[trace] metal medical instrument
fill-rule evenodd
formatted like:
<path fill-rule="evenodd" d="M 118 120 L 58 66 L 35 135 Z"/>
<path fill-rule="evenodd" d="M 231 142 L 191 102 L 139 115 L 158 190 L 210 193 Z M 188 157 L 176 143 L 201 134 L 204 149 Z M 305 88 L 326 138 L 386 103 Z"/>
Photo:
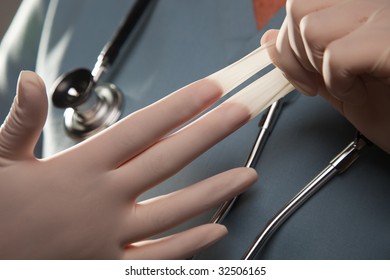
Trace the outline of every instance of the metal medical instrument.
<path fill-rule="evenodd" d="M 228 100 L 240 103 L 244 99 L 252 116 L 256 115 L 262 111 L 268 108 L 268 110 L 260 121 L 259 125 L 260 129 L 244 167 L 254 167 L 273 127 L 280 113 L 286 95 L 291 92 L 294 88 L 284 77 L 278 68 L 276 68 L 267 72 L 259 78 L 242 89 Z M 216 81 L 220 86 L 224 94 L 228 93 L 246 80 L 267 67 L 272 64 L 268 53 L 267 48 L 275 44 L 275 42 L 271 42 L 253 51 L 239 60 L 216 72 L 207 77 L 208 79 Z M 230 210 L 238 197 L 237 197 L 223 203 L 217 210 L 209 222 L 213 223 L 219 223 L 223 220 Z M 248 103 L 257 104 L 252 109 Z"/>
<path fill-rule="evenodd" d="M 283 104 L 283 98 L 274 102 L 268 109 L 260 120 L 258 125 L 260 129 L 256 137 L 255 142 L 250 152 L 245 164 L 245 167 L 251 168 L 255 167 L 262 151 L 269 136 L 272 130 L 281 111 Z M 210 220 L 210 223 L 222 223 L 223 219 L 227 216 L 239 196 L 233 198 L 221 204 L 221 205 L 216 211 Z M 193 257 L 189 259 L 195 259 L 195 255 Z"/>
<path fill-rule="evenodd" d="M 257 237 L 243 257 L 242 260 L 253 260 L 256 256 L 275 232 L 295 211 L 307 201 L 310 197 L 330 180 L 337 175 L 346 171 L 359 156 L 361 151 L 369 142 L 366 138 L 359 133 L 358 132 L 356 138 L 339 154 L 331 161 L 327 167 L 323 170 L 308 184 L 289 202 L 272 218 L 262 232 Z"/>
<path fill-rule="evenodd" d="M 244 167 L 252 168 L 256 166 L 257 162 L 267 140 L 269 135 L 271 132 L 281 111 L 283 104 L 283 99 L 279 99 L 281 100 L 276 101 L 270 106 L 268 110 L 260 120 L 259 125 L 260 129 L 250 153 Z M 238 198 L 238 195 L 230 200 L 223 203 L 217 210 L 211 219 L 209 223 L 221 223 L 226 216 L 229 212 Z"/>
<path fill-rule="evenodd" d="M 114 62 L 129 36 L 142 17 L 151 0 L 137 0 L 129 12 L 126 18 L 117 31 L 112 39 L 104 47 L 98 56 L 97 61 L 92 71 L 84 68 L 79 68 L 64 74 L 57 79 L 53 86 L 52 93 L 52 100 L 55 106 L 61 108 L 66 108 L 64 115 L 64 123 L 67 133 L 72 137 L 78 139 L 84 139 L 106 128 L 117 121 L 120 117 L 123 100 L 122 93 L 114 84 L 98 84 L 104 74 L 106 74 Z"/>

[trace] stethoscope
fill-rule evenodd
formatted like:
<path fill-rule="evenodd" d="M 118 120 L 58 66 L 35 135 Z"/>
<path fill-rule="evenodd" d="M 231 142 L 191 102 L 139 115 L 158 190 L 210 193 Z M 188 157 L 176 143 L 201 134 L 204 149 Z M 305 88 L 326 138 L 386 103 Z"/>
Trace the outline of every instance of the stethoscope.
<path fill-rule="evenodd" d="M 104 47 L 98 56 L 97 61 L 92 71 L 85 68 L 79 68 L 64 74 L 57 79 L 53 85 L 51 92 L 53 105 L 60 108 L 65 108 L 64 117 L 64 126 L 68 135 L 76 139 L 84 139 L 102 130 L 115 123 L 121 116 L 123 104 L 123 94 L 119 88 L 113 84 L 109 83 L 99 84 L 103 75 L 107 73 L 125 44 L 126 40 L 142 17 L 151 0 L 137 0 L 122 23 L 112 39 Z"/>

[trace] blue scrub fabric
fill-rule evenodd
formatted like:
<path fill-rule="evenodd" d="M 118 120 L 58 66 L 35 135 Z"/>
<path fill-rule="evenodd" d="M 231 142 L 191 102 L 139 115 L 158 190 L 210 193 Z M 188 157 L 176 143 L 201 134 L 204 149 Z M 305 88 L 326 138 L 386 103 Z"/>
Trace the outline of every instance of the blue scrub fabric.
<path fill-rule="evenodd" d="M 279 28 L 286 13 L 282 9 L 263 30 L 257 30 L 251 0 L 161 0 L 155 2 L 141 25 L 130 39 L 107 80 L 117 85 L 125 94 L 125 116 L 163 97 L 177 89 L 200 78 L 204 77 L 229 64 L 257 47 L 262 34 L 269 28 Z M 326 166 L 354 137 L 355 129 L 338 113 L 320 97 L 307 97 L 295 92 L 286 101 L 281 114 L 256 167 L 260 177 L 250 190 L 241 196 L 224 222 L 230 233 L 227 237 L 195 257 L 199 259 L 240 259 L 270 218 L 304 186 Z M 291 217 L 277 232 L 257 257 L 261 259 L 390 259 L 390 156 L 374 146 L 367 149 L 351 169 L 331 181 Z M 1 118 L 5 117 L 13 98 L 17 78 L 20 70 L 29 69 L 37 71 L 43 78 L 49 88 L 58 76 L 67 71 L 81 67 L 92 68 L 101 49 L 112 36 L 134 1 L 120 0 L 114 2 L 101 0 L 68 1 L 30 0 L 23 3 L 10 30 L 0 45 L 0 96 Z M 257 134 L 259 116 L 184 168 L 181 172 L 147 193 L 142 198 L 154 196 L 173 191 L 218 173 L 244 164 Z M 52 155 L 75 144 L 64 132 L 62 120 L 63 111 L 50 105 L 48 118 L 41 147 L 38 152 L 44 157 Z M 176 228 L 173 232 L 208 221 L 212 215 L 212 211 Z"/>

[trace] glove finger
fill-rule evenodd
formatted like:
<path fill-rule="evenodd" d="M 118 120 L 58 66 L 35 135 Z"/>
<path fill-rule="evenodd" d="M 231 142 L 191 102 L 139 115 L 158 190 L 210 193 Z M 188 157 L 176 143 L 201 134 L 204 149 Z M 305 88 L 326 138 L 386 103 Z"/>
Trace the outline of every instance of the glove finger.
<path fill-rule="evenodd" d="M 166 195 L 154 198 L 141 202 L 136 205 L 136 211 L 132 212 L 129 216 L 127 228 L 127 236 L 131 236 L 132 240 L 126 239 L 127 243 L 164 232 L 181 224 L 208 210 L 209 210 L 238 195 L 247 189 L 256 180 L 257 176 L 255 171 L 251 169 L 242 167 L 242 168 L 233 169 L 214 176 L 199 182 L 193 185 Z M 136 230 L 133 226 L 135 223 L 141 225 Z"/>
<path fill-rule="evenodd" d="M 330 43 L 345 36 L 366 23 L 370 15 L 375 12 L 376 8 L 374 4 L 369 1 L 357 1 L 353 2 L 345 2 L 309 14 L 302 18 L 300 25 L 302 39 L 305 46 L 306 53 L 311 63 L 318 72 L 322 74 L 322 69 L 323 55 L 326 48 Z"/>
<path fill-rule="evenodd" d="M 385 81 L 390 72 L 390 65 L 389 48 L 390 40 L 387 34 L 388 30 L 382 27 L 387 26 L 386 22 L 390 14 L 390 8 L 377 13 L 366 24 L 340 39 L 333 42 L 329 45 L 324 54 L 324 66 L 323 64 L 324 80 L 326 85 L 331 94 L 343 101 L 350 102 L 353 100 L 359 104 L 358 99 L 364 100 L 366 93 L 366 89 L 361 78 L 365 75 L 381 80 Z"/>
<path fill-rule="evenodd" d="M 210 246 L 227 234 L 227 230 L 224 226 L 217 224 L 208 224 L 199 226 L 170 236 L 155 240 L 151 240 L 137 243 L 128 246 L 124 252 L 123 259 L 137 259 L 135 260 L 146 259 L 164 260 L 171 259 L 185 259 L 195 255 L 201 250 Z"/>
<path fill-rule="evenodd" d="M 94 162 L 94 166 L 100 166 L 104 169 L 114 169 L 121 165 L 154 144 L 166 135 L 184 123 L 195 117 L 211 105 L 221 96 L 222 92 L 216 83 L 203 79 L 183 88 L 162 99 L 151 105 L 132 114 L 100 134 L 85 141 L 79 148 L 74 150 L 78 155 L 81 153 L 88 155 L 86 158 L 89 162 Z"/>
<path fill-rule="evenodd" d="M 195 159 L 236 130 L 249 120 L 250 116 L 249 109 L 244 105 L 233 102 L 225 102 L 196 121 L 188 125 L 182 129 L 157 143 L 152 147 L 147 150 L 116 170 L 112 173 L 115 177 L 115 184 L 131 197 L 135 197 L 160 183 L 175 174 Z"/>
<path fill-rule="evenodd" d="M 17 93 L 10 111 L 0 130 L 0 158 L 12 160 L 22 160 L 34 157 L 33 152 L 44 125 L 47 115 L 48 102 L 44 83 L 40 77 L 33 72 L 27 71 L 22 71 L 19 77 L 17 88 Z"/>
<path fill-rule="evenodd" d="M 265 38 L 262 38 L 262 43 L 273 40 L 276 35 L 277 35 L 276 43 L 275 47 L 269 47 L 268 49 L 269 55 L 272 60 L 273 64 L 279 68 L 283 72 L 286 77 L 294 86 L 296 88 L 306 95 L 316 95 L 318 90 L 318 75 L 305 69 L 294 53 L 290 45 L 288 32 L 287 27 L 287 22 L 285 21 L 282 26 L 279 32 L 271 31 L 265 34 Z"/>
<path fill-rule="evenodd" d="M 291 0 L 286 2 L 286 9 L 287 13 L 286 18 L 289 41 L 291 47 L 293 51 L 295 56 L 297 57 L 304 69 L 310 72 L 314 72 L 314 69 L 308 58 L 304 45 L 301 34 L 301 20 L 307 15 L 311 13 L 325 8 L 331 6 L 340 2 L 340 0 L 309 0 L 311 1 L 303 0 Z"/>

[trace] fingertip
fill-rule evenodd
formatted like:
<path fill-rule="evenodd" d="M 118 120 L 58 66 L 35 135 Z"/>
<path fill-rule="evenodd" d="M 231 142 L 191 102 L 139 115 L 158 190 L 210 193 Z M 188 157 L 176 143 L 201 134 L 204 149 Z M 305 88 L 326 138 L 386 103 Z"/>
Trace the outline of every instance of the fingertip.
<path fill-rule="evenodd" d="M 210 247 L 225 237 L 228 233 L 227 227 L 221 224 L 213 223 L 204 224 L 197 227 L 189 230 L 193 236 L 191 240 L 188 239 L 189 244 L 193 244 L 190 247 L 194 246 L 194 242 L 196 242 L 196 248 L 187 251 L 192 251 L 191 254 L 187 254 L 190 256 L 196 255 L 197 254 L 205 249 Z M 184 240 L 183 243 L 184 245 Z"/>
<path fill-rule="evenodd" d="M 223 89 L 222 88 L 216 81 L 206 78 L 202 79 L 197 81 L 198 82 L 193 83 L 194 87 L 194 91 L 198 92 L 195 96 L 200 100 L 202 104 L 204 104 L 209 105 L 213 103 L 221 97 L 223 93 Z"/>
<path fill-rule="evenodd" d="M 217 234 L 217 236 L 220 236 L 221 238 L 227 235 L 229 232 L 226 226 L 221 224 L 212 224 L 215 226 Z"/>
<path fill-rule="evenodd" d="M 265 32 L 261 38 L 260 43 L 262 45 L 264 45 L 270 42 L 275 42 L 277 37 L 279 33 L 279 30 L 277 29 L 270 29 Z"/>
<path fill-rule="evenodd" d="M 15 160 L 27 158 L 31 159 L 34 155 L 33 151 L 41 133 L 47 116 L 48 104 L 44 84 L 41 78 L 33 72 L 29 71 L 22 71 L 19 76 L 17 87 L 17 94 L 9 114 L 5 123 L 0 132 L 2 142 L 2 156 Z"/>
<path fill-rule="evenodd" d="M 18 82 L 18 86 L 23 86 L 21 87 L 28 85 L 31 87 L 35 88 L 40 91 L 45 90 L 45 86 L 44 82 L 40 76 L 34 72 L 32 71 L 26 70 L 22 70 L 19 75 Z"/>
<path fill-rule="evenodd" d="M 216 224 L 208 223 L 210 224 L 205 224 L 171 235 L 159 239 L 142 241 L 134 243 L 126 247 L 123 256 L 120 258 L 127 259 L 160 259 L 186 259 L 191 258 L 199 253 L 203 250 L 211 246 L 227 235 L 228 232 L 226 227 L 220 224 Z"/>
<path fill-rule="evenodd" d="M 239 169 L 243 177 L 243 181 L 245 181 L 245 183 L 250 184 L 254 183 L 257 179 L 258 178 L 258 174 L 256 170 L 253 168 L 244 167 L 240 167 Z"/>
<path fill-rule="evenodd" d="M 228 230 L 226 226 L 221 224 L 217 224 L 211 223 L 213 224 L 208 224 L 204 225 L 204 229 L 207 233 L 207 237 L 205 234 L 205 240 L 209 240 L 203 245 L 208 246 L 209 246 L 226 236 L 228 234 Z"/>
<path fill-rule="evenodd" d="M 240 167 L 227 171 L 226 172 L 226 173 L 230 173 L 228 177 L 226 178 L 229 180 L 231 187 L 234 192 L 231 194 L 238 195 L 245 191 L 253 185 L 256 181 L 258 177 L 257 171 L 255 169 L 246 167 Z"/>
<path fill-rule="evenodd" d="M 45 102 L 47 105 L 46 91 L 45 84 L 41 77 L 32 71 L 24 70 L 20 72 L 17 84 L 17 102 L 22 104 L 23 106 L 27 101 L 29 106 L 33 105 L 37 105 L 42 107 L 42 102 Z"/>
<path fill-rule="evenodd" d="M 278 35 L 279 34 L 279 30 L 272 29 L 265 32 L 260 41 L 261 46 L 265 47 L 267 51 L 269 57 L 274 65 L 278 67 L 279 63 L 278 62 L 278 57 L 279 55 L 276 44 Z"/>

